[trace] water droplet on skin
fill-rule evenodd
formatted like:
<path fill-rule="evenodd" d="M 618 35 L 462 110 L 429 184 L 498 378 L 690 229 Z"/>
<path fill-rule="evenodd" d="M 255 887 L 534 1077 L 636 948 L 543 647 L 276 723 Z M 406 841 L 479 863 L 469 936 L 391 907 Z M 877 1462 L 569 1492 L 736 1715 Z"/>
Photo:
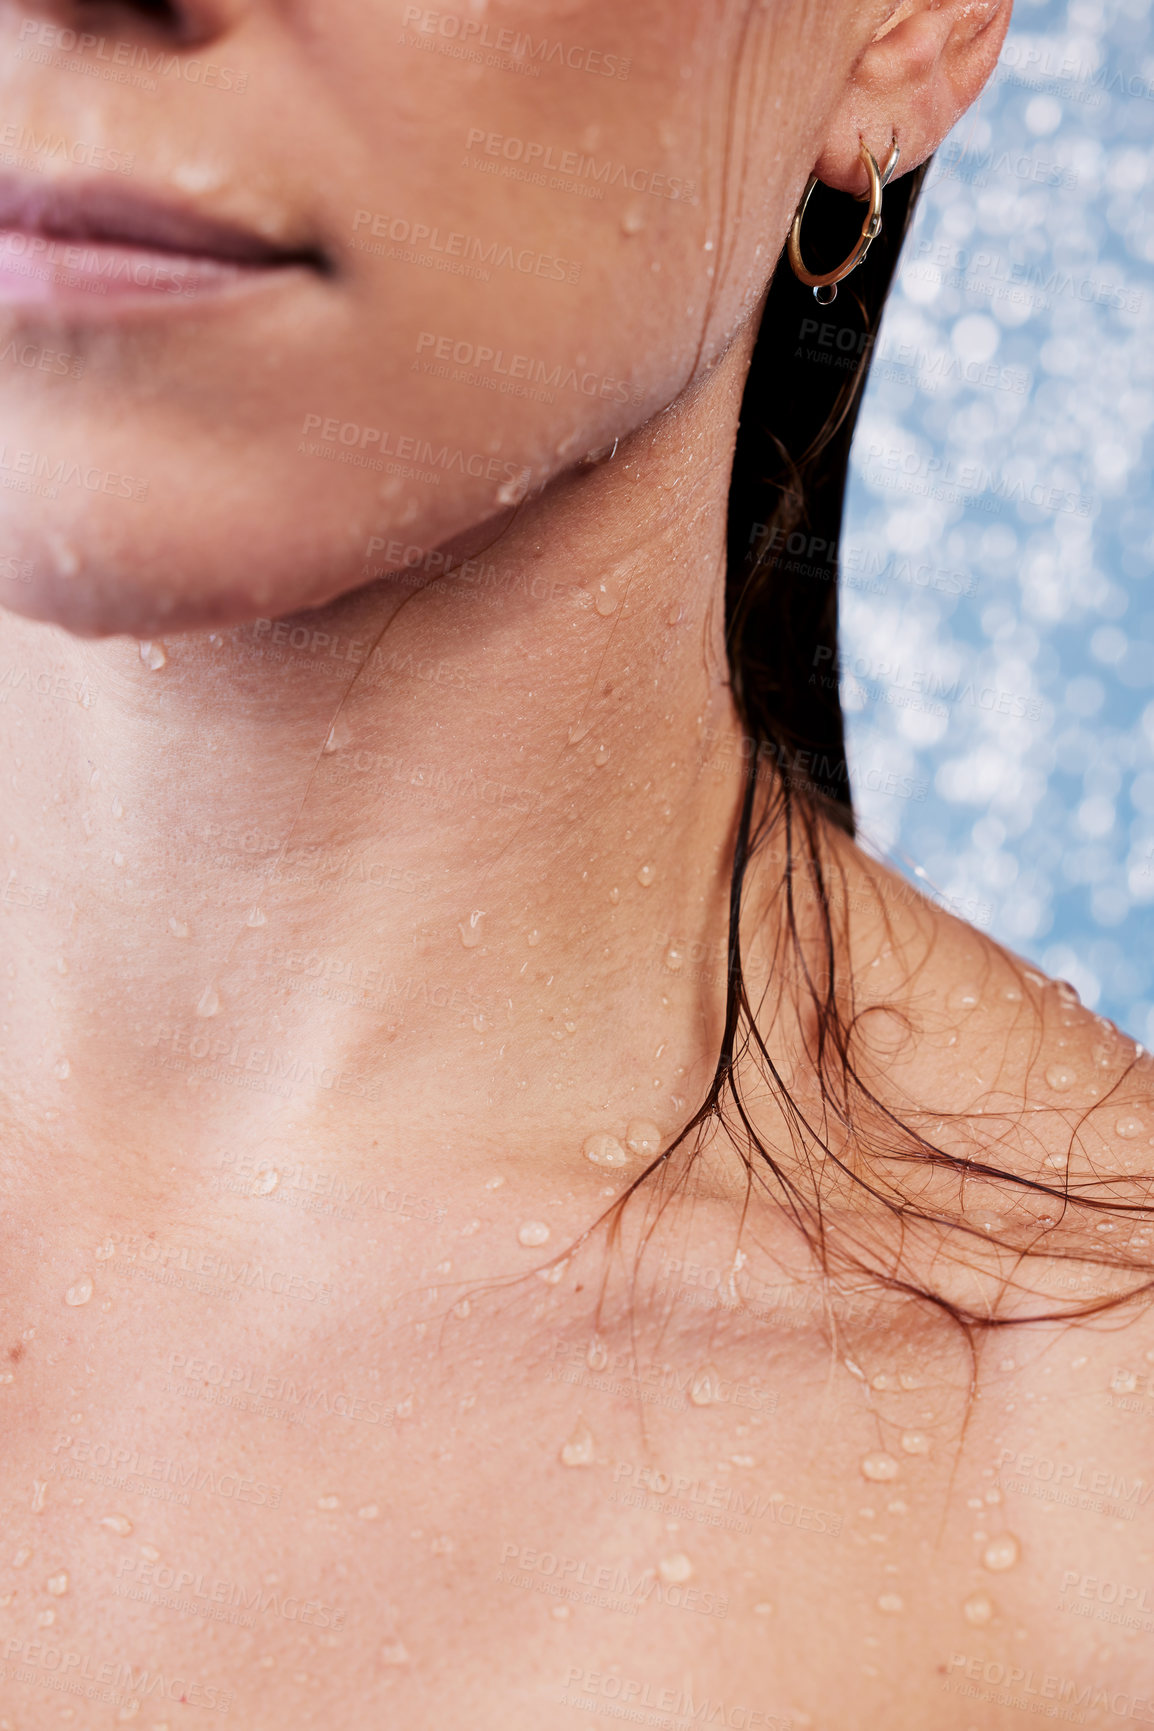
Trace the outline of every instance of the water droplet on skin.
<path fill-rule="evenodd" d="M 656 879 L 656 868 L 650 864 L 646 864 L 641 867 L 637 874 L 637 882 L 643 887 L 650 887 Z"/>
<path fill-rule="evenodd" d="M 767 1601 L 760 1601 L 753 1606 L 753 1611 L 755 1615 L 762 1616 L 767 1616 L 772 1615 L 774 1607 L 772 1603 Z"/>
<path fill-rule="evenodd" d="M 316 1507 L 320 1510 L 326 1512 L 335 1510 L 340 1507 L 340 1499 L 335 1495 L 325 1495 L 317 1499 Z"/>
<path fill-rule="evenodd" d="M 665 952 L 663 959 L 663 965 L 668 971 L 676 973 L 683 969 L 685 960 L 684 952 L 675 945 L 670 945 Z"/>
<path fill-rule="evenodd" d="M 924 1455 L 929 1453 L 931 1448 L 931 1441 L 928 1435 L 922 1432 L 914 1431 L 901 1434 L 901 1446 L 904 1452 L 911 1455 Z"/>
<path fill-rule="evenodd" d="M 569 1258 L 564 1258 L 547 1268 L 537 1270 L 537 1277 L 546 1284 L 557 1285 L 562 1280 L 569 1265 Z"/>
<path fill-rule="evenodd" d="M 1059 1064 L 1048 1067 L 1045 1073 L 1045 1079 L 1048 1086 L 1055 1091 L 1065 1091 L 1072 1087 L 1076 1080 L 1076 1075 L 1072 1068 L 1063 1064 Z"/>
<path fill-rule="evenodd" d="M 171 934 L 175 937 L 183 939 L 189 937 L 189 927 L 187 923 L 174 917 L 170 917 L 168 923 L 168 927 Z"/>
<path fill-rule="evenodd" d="M 593 760 L 596 767 L 605 767 L 611 759 L 611 749 L 606 745 L 602 744 L 596 750 Z"/>
<path fill-rule="evenodd" d="M 262 927 L 267 924 L 267 918 L 262 909 L 258 907 L 253 907 L 250 911 L 247 917 L 246 922 L 247 927 L 254 929 Z"/>
<path fill-rule="evenodd" d="M 1124 1139 L 1130 1139 L 1138 1137 L 1144 1133 L 1145 1127 L 1143 1121 L 1131 1115 L 1119 1117 L 1115 1125 L 1115 1134 Z"/>
<path fill-rule="evenodd" d="M 449 1555 L 455 1550 L 454 1540 L 448 1535 L 442 1534 L 433 1539 L 431 1546 L 431 1552 L 435 1555 Z"/>
<path fill-rule="evenodd" d="M 363 1506 L 357 1510 L 357 1517 L 362 1520 L 371 1521 L 378 1519 L 380 1515 L 380 1509 L 378 1505 L 374 1503 L 370 1503 Z"/>
<path fill-rule="evenodd" d="M 567 737 L 568 746 L 574 746 L 582 742 L 592 730 L 590 723 L 580 722 L 572 725 L 569 730 Z"/>
<path fill-rule="evenodd" d="M 351 727 L 345 718 L 341 717 L 334 723 L 326 737 L 322 750 L 322 755 L 332 755 L 345 748 L 351 743 L 352 737 Z"/>
<path fill-rule="evenodd" d="M 38 1612 L 35 1620 L 38 1627 L 46 1628 L 52 1626 L 56 1620 L 56 1613 L 54 1609 L 46 1609 Z"/>
<path fill-rule="evenodd" d="M 860 1470 L 867 1480 L 878 1482 L 890 1481 L 897 1478 L 900 1469 L 898 1461 L 888 1453 L 880 1452 L 867 1455 L 860 1463 Z"/>
<path fill-rule="evenodd" d="M 527 942 L 530 947 L 534 947 L 538 946 L 541 940 L 540 930 L 534 929 L 527 934 Z"/>
<path fill-rule="evenodd" d="M 220 1000 L 215 983 L 210 983 L 202 994 L 196 1006 L 196 1016 L 202 1019 L 211 1019 L 219 1013 L 221 1006 Z"/>
<path fill-rule="evenodd" d="M 90 1301 L 93 1294 L 93 1284 L 90 1278 L 86 1277 L 67 1289 L 64 1302 L 70 1306 L 81 1306 L 86 1304 Z"/>
<path fill-rule="evenodd" d="M 128 1517 L 118 1514 L 101 1517 L 99 1524 L 110 1531 L 122 1537 L 128 1537 L 133 1532 L 133 1523 Z"/>
<path fill-rule="evenodd" d="M 614 887 L 610 889 L 608 898 L 612 905 L 617 905 L 620 900 L 620 888 Z"/>
<path fill-rule="evenodd" d="M 616 613 L 620 605 L 620 597 L 615 588 L 606 579 L 597 584 L 594 594 L 594 602 L 595 610 L 601 618 L 610 618 Z"/>
<path fill-rule="evenodd" d="M 712 1405 L 716 1401 L 722 1380 L 720 1373 L 713 1364 L 708 1364 L 696 1373 L 689 1391 L 689 1399 L 695 1406 L 702 1407 Z"/>
<path fill-rule="evenodd" d="M 586 1352 L 586 1364 L 591 1370 L 598 1371 L 604 1370 L 607 1366 L 609 1361 L 609 1355 L 607 1347 L 596 1337 L 592 1338 Z"/>
<path fill-rule="evenodd" d="M 458 1319 L 465 1320 L 471 1313 L 471 1301 L 467 1298 L 463 1298 L 453 1305 L 453 1313 Z"/>
<path fill-rule="evenodd" d="M 145 666 L 154 671 L 162 670 L 167 664 L 168 656 L 162 641 L 141 641 L 139 647 L 140 657 Z"/>
<path fill-rule="evenodd" d="M 61 1081 L 68 1079 L 71 1073 L 71 1068 L 70 1061 L 66 1058 L 61 1058 L 54 1064 L 53 1069 L 54 1076 Z"/>
<path fill-rule="evenodd" d="M 47 1592 L 57 1598 L 68 1594 L 70 1582 L 67 1571 L 62 1571 L 50 1577 L 45 1584 Z"/>
<path fill-rule="evenodd" d="M 577 1425 L 560 1451 L 560 1459 L 562 1464 L 568 1467 L 577 1467 L 592 1464 L 595 1450 L 595 1440 L 589 1426 L 580 1414 Z"/>
<path fill-rule="evenodd" d="M 981 994 L 979 988 L 973 985 L 961 985 L 953 988 L 947 995 L 947 1007 L 953 1011 L 968 1011 L 978 1008 L 981 1002 Z"/>
<path fill-rule="evenodd" d="M 410 1655 L 401 1641 L 393 1641 L 385 1644 L 381 1652 L 381 1663 L 389 1667 L 400 1667 L 407 1666 L 410 1662 Z"/>
<path fill-rule="evenodd" d="M 669 1585 L 682 1584 L 692 1578 L 694 1572 L 691 1560 L 683 1553 L 676 1553 L 661 1560 L 658 1565 L 658 1571 L 663 1581 Z"/>
<path fill-rule="evenodd" d="M 12 1558 L 12 1566 L 18 1568 L 23 1567 L 28 1561 L 32 1554 L 32 1550 L 30 1546 L 22 1546 L 17 1549 Z"/>
<path fill-rule="evenodd" d="M 483 923 L 486 916 L 484 911 L 475 911 L 469 915 L 468 921 L 459 923 L 459 929 L 462 945 L 467 949 L 475 948 L 481 945 L 484 940 L 484 935 Z"/>
<path fill-rule="evenodd" d="M 659 1126 L 650 1120 L 636 1119 L 629 1122 L 626 1132 L 626 1146 L 634 1154 L 640 1157 L 654 1157 L 662 1150 L 663 1134 Z"/>
<path fill-rule="evenodd" d="M 120 1709 L 117 1716 L 119 1721 L 128 1721 L 138 1716 L 141 1704 L 139 1698 L 130 1701 Z"/>
<path fill-rule="evenodd" d="M 845 1356 L 843 1363 L 848 1372 L 856 1378 L 865 1381 L 865 1373 L 856 1363 L 849 1358 Z"/>
<path fill-rule="evenodd" d="M 583 1153 L 586 1159 L 597 1166 L 606 1167 L 621 1167 L 628 1164 L 629 1157 L 624 1147 L 612 1136 L 602 1133 L 596 1133 L 587 1137 L 583 1145 Z"/>
<path fill-rule="evenodd" d="M 1016 1537 L 1009 1533 L 1003 1533 L 990 1541 L 983 1553 L 982 1559 L 983 1567 L 992 1572 L 1004 1572 L 1014 1567 L 1019 1560 L 1020 1546 Z"/>
<path fill-rule="evenodd" d="M 623 215 L 620 226 L 622 234 L 627 237 L 633 237 L 641 233 L 646 225 L 646 214 L 638 205 L 630 209 Z"/>
<path fill-rule="evenodd" d="M 891 1379 L 888 1373 L 881 1372 L 874 1375 L 870 1380 L 870 1386 L 876 1391 L 885 1391 L 891 1387 Z"/>
<path fill-rule="evenodd" d="M 904 1609 L 904 1601 L 898 1594 L 888 1593 L 880 1596 L 877 1601 L 878 1609 L 887 1614 L 898 1614 Z"/>
<path fill-rule="evenodd" d="M 1071 1007 L 1081 1005 L 1081 999 L 1075 987 L 1069 981 L 1055 981 L 1055 991 L 1060 1001 L 1064 1004 Z"/>
<path fill-rule="evenodd" d="M 968 1622 L 977 1627 L 985 1626 L 991 1621 L 995 1613 L 995 1607 L 987 1595 L 979 1592 L 972 1595 L 965 1600 L 962 1607 L 963 1615 Z"/>
<path fill-rule="evenodd" d="M 570 1615 L 570 1607 L 566 1604 L 562 1603 L 558 1603 L 551 1607 L 550 1616 L 556 1620 L 563 1621 L 568 1619 Z"/>

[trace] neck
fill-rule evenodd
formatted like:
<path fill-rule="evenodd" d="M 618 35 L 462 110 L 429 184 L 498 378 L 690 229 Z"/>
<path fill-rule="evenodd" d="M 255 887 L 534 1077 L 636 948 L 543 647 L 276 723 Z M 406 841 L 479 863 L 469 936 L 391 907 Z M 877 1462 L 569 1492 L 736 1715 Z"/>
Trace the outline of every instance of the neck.
<path fill-rule="evenodd" d="M 617 1129 L 641 1119 L 671 1130 L 707 1087 L 719 1039 L 729 870 L 744 782 L 723 641 L 726 500 L 747 353 L 735 348 L 708 379 L 596 468 L 567 478 L 533 501 L 456 577 L 383 578 L 309 616 L 173 637 L 149 648 L 131 640 L 82 641 L 7 613 L 0 616 L 0 721 L 7 767 L 0 904 L 7 964 L 0 1088 L 17 1122 L 90 1149 L 172 1146 L 197 1159 L 228 1137 L 308 1137 L 352 1110 L 398 1134 L 426 1122 L 442 1134 L 467 1126 L 476 1146 L 507 1135 L 511 1115 L 525 1137 Z"/>

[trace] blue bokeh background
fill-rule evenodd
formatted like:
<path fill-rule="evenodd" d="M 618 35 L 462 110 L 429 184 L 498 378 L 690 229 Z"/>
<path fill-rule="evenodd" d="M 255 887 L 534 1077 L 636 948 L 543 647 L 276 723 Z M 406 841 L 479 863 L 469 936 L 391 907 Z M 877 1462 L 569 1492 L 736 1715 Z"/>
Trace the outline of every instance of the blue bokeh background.
<path fill-rule="evenodd" d="M 1084 1001 L 1154 1047 L 1154 40 L 1147 1 L 1020 0 L 991 86 L 937 154 L 878 339 L 855 447 L 842 554 L 841 681 L 857 810 L 866 844 L 991 935 L 1076 986 Z"/>

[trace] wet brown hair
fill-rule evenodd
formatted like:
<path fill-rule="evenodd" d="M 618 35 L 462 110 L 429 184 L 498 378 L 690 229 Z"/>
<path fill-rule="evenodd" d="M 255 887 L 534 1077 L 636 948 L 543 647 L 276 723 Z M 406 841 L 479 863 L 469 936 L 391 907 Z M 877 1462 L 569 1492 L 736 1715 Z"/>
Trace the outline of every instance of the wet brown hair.
<path fill-rule="evenodd" d="M 1072 1126 L 1065 1171 L 1048 1180 L 998 1166 L 991 1120 L 955 1114 L 952 1124 L 975 1131 L 963 1151 L 948 1151 L 909 1121 L 880 1099 L 858 1067 L 852 982 L 841 979 L 845 934 L 835 926 L 828 827 L 854 837 L 855 827 L 837 676 L 839 558 L 850 448 L 882 314 L 929 163 L 887 188 L 882 233 L 832 305 L 822 308 L 781 257 L 769 290 L 744 395 L 730 494 L 726 597 L 727 643 L 734 699 L 746 733 L 747 773 L 731 874 L 724 1032 L 710 1091 L 681 1131 L 603 1216 L 615 1231 L 630 1200 L 684 1186 L 710 1123 L 722 1124 L 745 1166 L 747 1199 L 759 1190 L 796 1223 L 825 1275 L 849 1275 L 937 1309 L 973 1339 L 979 1328 L 1116 1310 L 1154 1288 L 1154 1268 L 1143 1244 L 1106 1246 L 1092 1229 L 1154 1220 L 1148 1204 L 1114 1197 L 1119 1178 L 1071 1181 L 1068 1165 L 1089 1107 Z M 772 834 L 783 851 L 782 932 L 772 964 L 806 1014 L 817 1097 L 806 1107 L 792 1096 L 747 992 L 739 927 L 749 860 Z M 907 1239 L 926 1229 L 961 1262 L 973 1241 L 1005 1251 L 1014 1267 L 1005 1287 L 1034 1296 L 1022 1274 L 1034 1253 L 1078 1266 L 1091 1293 L 1084 1303 L 1056 1307 L 1047 1299 L 1029 1310 L 968 1307 L 912 1274 L 903 1253 Z M 860 227 L 861 204 L 818 188 L 806 212 L 805 249 L 812 269 L 828 270 L 847 254 Z M 770 1089 L 795 1158 L 786 1163 L 764 1140 L 743 1097 L 742 1078 L 750 1064 Z M 828 1183 L 870 1194 L 882 1229 L 846 1232 L 829 1223 Z M 961 1212 L 961 1189 L 972 1180 L 1003 1193 L 1018 1228 L 1002 1235 Z M 1040 1028 L 1046 982 L 1002 951 L 1022 987 L 1023 1015 Z M 817 955 L 803 943 L 799 907 L 819 908 Z M 1037 1209 L 1076 1228 L 1053 1246 Z M 1124 1290 L 1094 1290 L 1095 1271 L 1124 1276 Z M 1102 1106 L 1122 1085 L 1138 1060 L 1123 1057 Z"/>

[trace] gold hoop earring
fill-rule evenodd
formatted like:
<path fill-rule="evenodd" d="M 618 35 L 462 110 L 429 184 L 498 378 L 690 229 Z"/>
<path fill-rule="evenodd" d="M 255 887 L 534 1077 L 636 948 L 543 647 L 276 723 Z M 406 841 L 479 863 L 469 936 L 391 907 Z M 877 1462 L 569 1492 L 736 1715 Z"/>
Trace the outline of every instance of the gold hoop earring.
<path fill-rule="evenodd" d="M 808 201 L 818 181 L 817 176 L 811 174 L 791 226 L 787 248 L 790 265 L 798 279 L 813 288 L 815 301 L 824 306 L 836 300 L 837 284 L 852 272 L 864 259 L 870 246 L 881 230 L 882 193 L 895 171 L 900 154 L 900 148 L 894 139 L 884 169 L 880 169 L 875 158 L 863 141 L 860 154 L 869 175 L 868 210 L 857 245 L 846 259 L 832 271 L 821 274 L 811 273 L 803 262 L 800 246 L 801 227 Z"/>

